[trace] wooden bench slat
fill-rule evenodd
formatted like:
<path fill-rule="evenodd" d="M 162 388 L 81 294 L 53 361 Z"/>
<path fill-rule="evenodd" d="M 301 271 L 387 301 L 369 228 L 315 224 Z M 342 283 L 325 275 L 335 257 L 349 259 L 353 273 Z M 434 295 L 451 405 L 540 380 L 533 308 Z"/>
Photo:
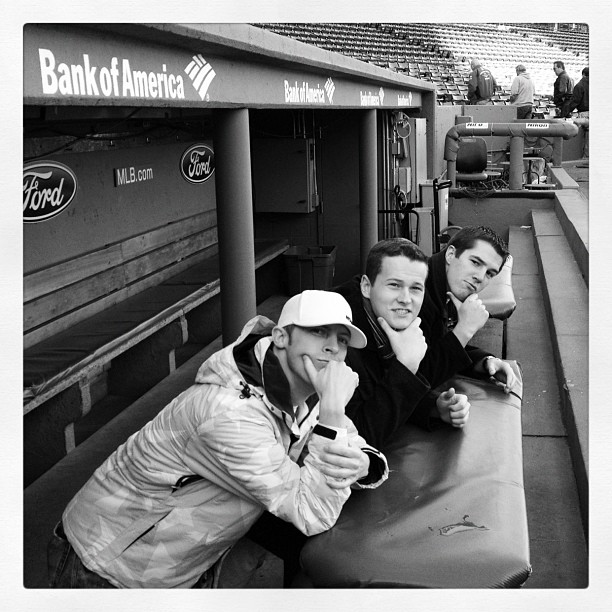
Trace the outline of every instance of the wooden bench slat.
<path fill-rule="evenodd" d="M 207 230 L 211 228 L 216 228 L 216 210 L 213 210 L 169 224 L 150 232 L 129 239 L 122 242 L 122 253 L 125 260 L 132 259 L 139 256 L 144 253 L 155 250 L 169 243 L 191 235 L 198 231 Z"/>
<path fill-rule="evenodd" d="M 162 271 L 158 274 L 151 275 L 140 281 L 117 291 L 60 318 L 50 322 L 46 325 L 27 332 L 24 336 L 24 348 L 29 349 L 51 337 L 64 332 L 75 325 L 92 317 L 137 295 L 141 292 L 158 285 L 165 280 L 166 272 Z M 176 264 L 173 268 L 173 272 L 181 272 L 198 263 L 216 256 L 217 246 L 215 245 L 205 252 L 201 252 Z"/>
<path fill-rule="evenodd" d="M 53 293 L 45 295 L 24 304 L 24 329 L 26 333 L 47 323 L 70 314 L 69 322 L 59 322 L 56 328 L 67 329 L 70 325 L 106 308 L 111 303 L 116 303 L 148 287 L 155 285 L 185 269 L 183 262 L 188 260 L 194 253 L 203 259 L 216 253 L 216 245 L 217 233 L 216 228 L 211 228 L 178 241 L 117 267 L 109 269 Z M 196 262 L 191 259 L 188 266 Z M 28 338 L 28 346 L 33 345 Z M 49 329 L 45 335 L 50 335 Z M 93 304 L 92 308 L 87 307 Z"/>
<path fill-rule="evenodd" d="M 129 285 L 147 277 L 154 273 L 163 276 L 169 277 L 176 274 L 175 265 L 192 254 L 204 251 L 210 247 L 217 244 L 217 231 L 216 226 L 176 241 L 149 253 L 145 256 L 136 258 L 126 262 L 123 267 L 125 271 L 125 282 Z"/>
<path fill-rule="evenodd" d="M 24 278 L 24 302 L 29 302 L 39 297 L 80 281 L 88 277 L 102 272 L 110 267 L 116 266 L 127 260 L 132 259 L 188 235 L 216 226 L 216 211 L 212 210 L 162 226 L 142 235 L 109 245 L 101 249 L 88 253 L 76 258 L 63 262 L 26 274 Z"/>
<path fill-rule="evenodd" d="M 122 261 L 121 244 L 116 244 L 98 251 L 84 255 L 78 258 L 29 274 L 24 277 L 24 303 L 29 302 L 71 284 L 120 264 Z"/>
<path fill-rule="evenodd" d="M 60 291 L 45 295 L 36 299 L 31 302 L 24 304 L 24 329 L 26 333 L 31 329 L 44 324 L 49 321 L 71 312 L 81 306 L 89 304 L 98 298 L 115 292 L 125 286 L 124 277 L 124 271 L 122 267 L 115 267 L 82 281 Z"/>

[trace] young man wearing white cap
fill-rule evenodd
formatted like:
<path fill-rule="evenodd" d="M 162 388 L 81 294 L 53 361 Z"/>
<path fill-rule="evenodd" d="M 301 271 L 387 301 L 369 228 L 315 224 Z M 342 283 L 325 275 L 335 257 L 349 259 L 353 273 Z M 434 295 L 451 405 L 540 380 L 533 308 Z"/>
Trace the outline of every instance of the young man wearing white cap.
<path fill-rule="evenodd" d="M 239 338 L 203 363 L 193 385 L 171 402 L 157 416 L 118 448 L 98 469 L 68 505 L 49 545 L 50 586 L 61 588 L 181 588 L 215 586 L 223 555 L 245 534 L 265 510 L 298 528 L 305 535 L 315 535 L 333 526 L 352 488 L 375 488 L 388 477 L 386 459 L 362 439 L 343 411 L 358 383 L 358 377 L 344 362 L 348 347 L 363 348 L 367 342 L 363 333 L 353 325 L 350 305 L 337 293 L 308 290 L 288 300 L 276 325 L 261 315 L 248 322 Z"/>

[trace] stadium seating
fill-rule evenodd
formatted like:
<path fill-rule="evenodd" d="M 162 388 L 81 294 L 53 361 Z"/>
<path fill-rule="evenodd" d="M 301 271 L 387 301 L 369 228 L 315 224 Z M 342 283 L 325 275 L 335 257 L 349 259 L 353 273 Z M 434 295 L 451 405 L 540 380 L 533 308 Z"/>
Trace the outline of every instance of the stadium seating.
<path fill-rule="evenodd" d="M 551 100 L 555 75 L 551 65 L 555 60 L 563 61 L 567 71 L 575 81 L 579 80 L 581 71 L 589 62 L 588 33 L 581 24 L 555 24 L 550 24 L 458 23 L 454 24 L 426 23 L 304 23 L 298 24 L 260 23 L 255 25 L 285 36 L 392 70 L 413 77 L 436 83 L 438 105 L 465 105 L 471 58 L 477 57 L 491 70 L 497 81 L 501 96 L 493 102 L 497 105 L 507 105 L 512 81 L 515 76 L 515 66 L 520 63 L 525 65 L 535 83 L 537 99 L 534 111 L 541 117 L 546 117 L 554 106 Z M 460 91 L 448 88 L 453 85 L 459 85 Z"/>

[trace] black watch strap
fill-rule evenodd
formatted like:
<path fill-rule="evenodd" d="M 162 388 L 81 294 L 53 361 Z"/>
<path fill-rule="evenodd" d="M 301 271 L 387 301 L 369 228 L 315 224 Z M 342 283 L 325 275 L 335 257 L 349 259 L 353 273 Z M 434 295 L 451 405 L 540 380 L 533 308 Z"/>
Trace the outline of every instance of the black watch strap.
<path fill-rule="evenodd" d="M 327 438 L 333 440 L 337 437 L 337 431 L 320 424 L 316 424 L 312 432 Z"/>

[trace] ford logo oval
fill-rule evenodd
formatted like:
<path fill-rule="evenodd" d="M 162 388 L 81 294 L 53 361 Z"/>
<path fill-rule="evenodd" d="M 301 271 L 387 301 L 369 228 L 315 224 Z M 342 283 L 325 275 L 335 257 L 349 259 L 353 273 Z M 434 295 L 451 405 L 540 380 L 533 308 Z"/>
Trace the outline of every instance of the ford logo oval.
<path fill-rule="evenodd" d="M 180 168 L 182 176 L 188 181 L 192 183 L 203 183 L 211 177 L 215 169 L 214 162 L 214 152 L 209 146 L 202 144 L 196 144 L 187 149 L 181 157 Z"/>
<path fill-rule="evenodd" d="M 27 223 L 33 223 L 47 220 L 59 214 L 66 209 L 75 197 L 77 190 L 77 178 L 71 169 L 61 163 L 53 161 L 41 161 L 28 164 L 23 168 L 23 221 Z"/>

